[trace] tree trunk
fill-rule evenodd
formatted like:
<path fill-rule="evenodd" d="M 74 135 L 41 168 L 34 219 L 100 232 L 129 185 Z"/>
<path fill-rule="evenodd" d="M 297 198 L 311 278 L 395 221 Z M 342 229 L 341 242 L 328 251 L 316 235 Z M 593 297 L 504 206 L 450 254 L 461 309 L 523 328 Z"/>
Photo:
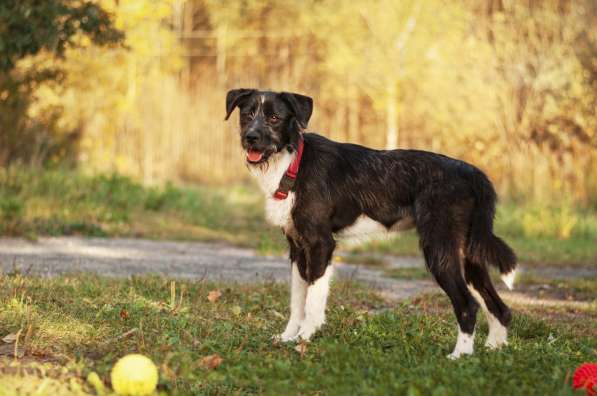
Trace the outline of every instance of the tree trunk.
<path fill-rule="evenodd" d="M 350 81 L 348 89 L 349 90 L 348 101 L 347 108 L 348 106 L 348 141 L 352 143 L 361 143 L 359 135 L 359 114 L 360 110 L 358 104 L 358 93 L 355 84 Z"/>
<path fill-rule="evenodd" d="M 387 125 L 386 140 L 386 149 L 396 149 L 398 146 L 398 120 L 397 97 L 397 83 L 391 83 L 388 87 L 387 95 L 388 95 L 387 99 L 386 112 L 387 119 L 386 121 Z"/>

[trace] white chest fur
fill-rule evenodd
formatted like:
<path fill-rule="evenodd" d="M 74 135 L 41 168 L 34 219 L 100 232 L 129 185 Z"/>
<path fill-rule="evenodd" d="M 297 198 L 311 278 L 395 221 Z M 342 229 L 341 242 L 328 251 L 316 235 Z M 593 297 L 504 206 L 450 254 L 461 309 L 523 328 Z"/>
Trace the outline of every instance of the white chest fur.
<path fill-rule="evenodd" d="M 286 231 L 293 226 L 291 213 L 294 205 L 295 197 L 294 192 L 290 192 L 287 198 L 283 200 L 278 200 L 271 197 L 267 197 L 265 204 L 266 219 L 271 225 L 282 227 Z"/>
<path fill-rule="evenodd" d="M 273 199 L 273 195 L 278 188 L 281 179 L 295 157 L 294 153 L 291 154 L 285 151 L 272 155 L 269 159 L 267 164 L 259 165 L 249 165 L 249 169 L 251 173 L 256 179 L 266 198 L 265 204 L 266 220 L 272 225 L 281 227 L 286 231 L 292 227 L 292 219 L 291 214 L 295 199 L 295 193 L 289 192 L 288 197 L 283 200 Z"/>

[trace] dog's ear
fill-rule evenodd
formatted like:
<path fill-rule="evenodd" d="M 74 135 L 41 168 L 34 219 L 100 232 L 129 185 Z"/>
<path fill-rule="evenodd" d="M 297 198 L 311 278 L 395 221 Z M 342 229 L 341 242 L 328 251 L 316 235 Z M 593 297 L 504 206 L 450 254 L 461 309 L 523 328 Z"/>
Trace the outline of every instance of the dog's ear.
<path fill-rule="evenodd" d="M 290 107 L 301 129 L 306 129 L 309 121 L 312 114 L 313 108 L 313 101 L 310 97 L 298 94 L 286 92 L 281 92 L 281 97 Z"/>
<path fill-rule="evenodd" d="M 251 96 L 251 95 L 257 91 L 254 89 L 247 89 L 241 88 L 243 89 L 237 89 L 231 90 L 227 93 L 226 100 L 226 115 L 225 120 L 228 120 L 231 114 L 236 107 L 240 105 L 241 102 Z"/>

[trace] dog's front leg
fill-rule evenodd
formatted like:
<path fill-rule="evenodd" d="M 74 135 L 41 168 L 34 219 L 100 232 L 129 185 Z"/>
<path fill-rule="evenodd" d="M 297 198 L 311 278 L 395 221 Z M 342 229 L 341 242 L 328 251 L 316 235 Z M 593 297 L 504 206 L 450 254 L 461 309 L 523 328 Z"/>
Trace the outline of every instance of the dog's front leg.
<path fill-rule="evenodd" d="M 307 293 L 307 283 L 301 276 L 298 269 L 298 265 L 296 262 L 292 262 L 291 267 L 291 295 L 290 318 L 285 330 L 279 337 L 280 340 L 284 342 L 292 341 L 296 339 L 299 332 L 301 323 L 305 317 L 305 301 Z"/>
<path fill-rule="evenodd" d="M 305 305 L 305 317 L 301 324 L 298 336 L 304 340 L 309 340 L 312 336 L 325 322 L 325 312 L 329 290 L 329 284 L 333 272 L 333 268 L 330 262 L 335 246 L 335 242 L 331 235 L 321 235 L 310 243 L 306 251 L 306 272 L 308 284 Z"/>
<path fill-rule="evenodd" d="M 333 271 L 333 267 L 330 263 L 327 267 L 323 275 L 310 285 L 308 285 L 305 306 L 305 317 L 301 325 L 298 335 L 302 340 L 309 340 L 312 336 L 325 322 L 325 312 L 329 290 L 329 284 Z"/>

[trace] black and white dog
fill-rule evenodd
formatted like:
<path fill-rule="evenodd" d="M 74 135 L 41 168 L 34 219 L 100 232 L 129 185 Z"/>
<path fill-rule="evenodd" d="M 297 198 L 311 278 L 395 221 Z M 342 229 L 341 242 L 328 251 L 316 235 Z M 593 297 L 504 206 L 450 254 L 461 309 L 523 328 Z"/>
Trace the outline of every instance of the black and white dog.
<path fill-rule="evenodd" d="M 309 340 L 323 324 L 332 268 L 330 262 L 338 237 L 356 235 L 361 230 L 391 232 L 415 227 L 420 237 L 420 245 L 429 271 L 451 300 L 459 326 L 456 345 L 449 357 L 453 358 L 472 353 L 477 309 L 482 306 L 490 326 L 486 347 L 495 348 L 507 344 L 507 327 L 511 319 L 510 310 L 499 297 L 491 282 L 487 267 L 488 263 L 498 267 L 505 283 L 512 288 L 516 264 L 515 253 L 493 231 L 496 196 L 493 186 L 484 173 L 470 164 L 438 154 L 415 150 L 375 150 L 354 144 L 338 143 L 313 133 L 304 133 L 313 110 L 312 99 L 302 95 L 284 92 L 280 93 L 250 89 L 236 89 L 228 92 L 226 100 L 226 120 L 237 106 L 240 110 L 240 134 L 249 170 L 256 178 L 266 197 L 266 215 L 269 222 L 282 228 L 289 244 L 292 273 L 290 318 L 286 329 L 279 337 L 281 341 Z"/>

